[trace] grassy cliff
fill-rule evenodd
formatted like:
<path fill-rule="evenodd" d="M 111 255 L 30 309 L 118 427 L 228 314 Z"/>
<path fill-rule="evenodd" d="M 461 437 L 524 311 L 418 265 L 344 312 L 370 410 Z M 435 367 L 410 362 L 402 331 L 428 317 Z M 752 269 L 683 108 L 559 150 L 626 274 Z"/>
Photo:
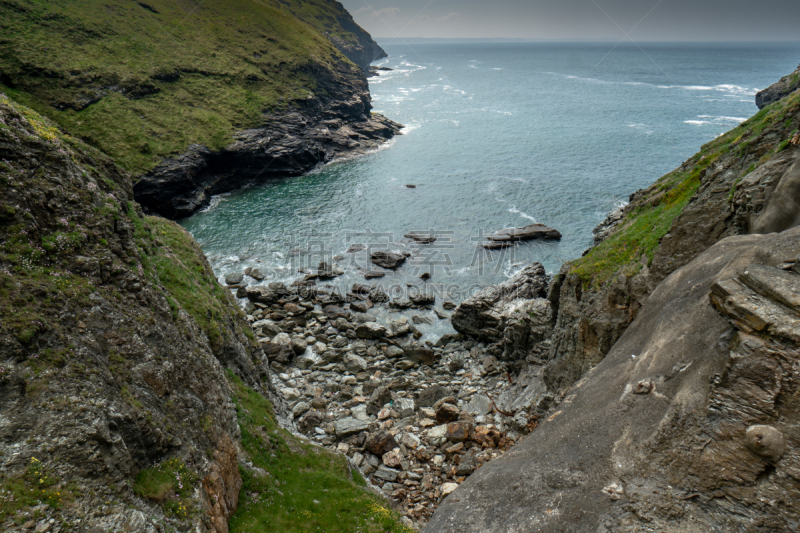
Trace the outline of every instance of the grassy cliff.
<path fill-rule="evenodd" d="M 233 531 L 248 531 L 254 520 L 266 530 L 279 523 L 282 531 L 303 531 L 320 524 L 328 531 L 352 532 L 354 524 L 366 524 L 364 531 L 404 531 L 397 516 L 364 489 L 342 459 L 304 443 L 278 427 L 268 396 L 266 360 L 242 314 L 229 293 L 220 286 L 195 241 L 175 223 L 143 215 L 133 200 L 131 179 L 106 156 L 64 132 L 46 118 L 0 94 L 0 420 L 0 531 L 54 530 L 65 531 L 181 531 L 218 532 L 231 516 Z M 239 466 L 239 446 L 248 459 Z"/>
<path fill-rule="evenodd" d="M 662 177 L 652 186 L 636 195 L 626 210 L 626 215 L 612 235 L 590 251 L 587 255 L 572 263 L 570 272 L 579 276 L 586 282 L 598 287 L 618 274 L 631 276 L 639 272 L 644 265 L 652 266 L 658 246 L 703 184 L 708 182 L 714 174 L 722 178 L 720 168 L 726 171 L 727 200 L 732 200 L 740 181 L 789 147 L 789 143 L 800 127 L 800 91 L 764 108 L 751 118 L 732 130 L 710 142 L 678 169 Z"/>
<path fill-rule="evenodd" d="M 364 35 L 355 35 L 348 13 L 337 2 L 318 0 L 308 2 L 268 0 L 149 0 L 142 2 L 123 0 L 1 0 L 0 5 L 0 80 L 6 94 L 46 115 L 75 136 L 102 150 L 128 171 L 138 174 L 151 169 L 166 156 L 181 153 L 194 142 L 216 150 L 232 142 L 234 132 L 259 125 L 265 111 L 281 109 L 296 101 L 325 95 L 320 79 L 339 81 L 343 86 L 364 75 L 336 49 L 329 36 L 355 48 Z"/>

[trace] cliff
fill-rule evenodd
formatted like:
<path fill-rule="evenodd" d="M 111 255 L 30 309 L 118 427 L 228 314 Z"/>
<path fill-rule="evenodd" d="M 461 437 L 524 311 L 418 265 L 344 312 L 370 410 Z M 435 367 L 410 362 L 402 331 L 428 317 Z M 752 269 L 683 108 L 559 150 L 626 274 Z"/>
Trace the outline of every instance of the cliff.
<path fill-rule="evenodd" d="M 404 531 L 378 499 L 364 492 L 342 458 L 330 455 L 298 439 L 276 425 L 286 406 L 272 391 L 267 359 L 229 292 L 219 285 L 198 246 L 181 227 L 164 219 L 144 216 L 134 200 L 130 177 L 103 154 L 68 135 L 39 114 L 0 95 L 0 381 L 0 528 L 4 531 L 184 531 L 224 533 L 246 529 L 253 523 L 282 523 L 286 532 L 324 526 L 327 530 L 352 531 L 356 522 L 372 519 L 389 531 Z M 254 507 L 248 502 L 270 496 L 279 505 Z M 286 496 L 271 494 L 276 478 L 286 485 Z M 356 506 L 346 521 L 335 518 L 343 506 Z M 249 499 L 240 507 L 240 489 Z M 301 478 L 288 473 L 312 470 Z"/>
<path fill-rule="evenodd" d="M 579 260 L 566 264 L 550 285 L 547 299 L 530 300 L 529 305 L 552 309 L 546 314 L 510 321 L 485 349 L 504 358 L 516 374 L 515 386 L 497 402 L 502 409 L 537 414 L 544 422 L 508 454 L 476 471 L 440 507 L 425 531 L 784 531 L 794 526 L 797 483 L 793 476 L 798 422 L 791 407 L 797 382 L 790 368 L 797 352 L 796 323 L 800 308 L 794 296 L 800 289 L 800 278 L 793 270 L 800 241 L 797 225 L 800 221 L 800 92 L 790 92 L 738 127 L 711 142 L 678 169 L 631 196 L 630 204 L 596 229 L 596 245 Z M 498 302 L 490 315 L 504 317 L 521 302 Z M 454 318 L 475 306 L 468 300 L 454 313 Z"/>
<path fill-rule="evenodd" d="M 243 183 L 300 174 L 332 158 L 375 147 L 399 131 L 399 125 L 372 113 L 366 75 L 370 61 L 385 54 L 337 2 L 326 0 L 300 1 L 208 0 L 204 2 L 61 0 L 34 3 L 6 0 L 0 3 L 0 82 L 9 96 L 55 120 L 62 128 L 112 157 L 116 163 L 136 176 L 135 196 L 148 211 L 174 218 L 185 216 L 207 203 L 211 195 L 240 187 Z"/>
<path fill-rule="evenodd" d="M 777 82 L 769 87 L 757 93 L 756 98 L 756 105 L 760 109 L 779 100 L 800 89 L 800 65 L 796 71 L 782 78 Z"/>

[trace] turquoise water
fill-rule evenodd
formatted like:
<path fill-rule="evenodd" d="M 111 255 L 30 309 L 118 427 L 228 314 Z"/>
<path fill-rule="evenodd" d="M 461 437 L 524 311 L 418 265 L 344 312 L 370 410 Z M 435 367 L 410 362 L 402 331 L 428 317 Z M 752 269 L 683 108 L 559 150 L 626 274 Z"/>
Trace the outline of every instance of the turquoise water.
<path fill-rule="evenodd" d="M 418 286 L 421 272 L 432 272 L 435 288 L 457 302 L 480 286 L 501 281 L 534 260 L 554 273 L 563 262 L 578 257 L 592 242 L 591 230 L 611 210 L 623 204 L 634 190 L 647 186 L 697 152 L 701 146 L 755 113 L 754 94 L 794 69 L 800 59 L 800 44 L 672 45 L 555 44 L 383 43 L 390 56 L 380 64 L 394 69 L 371 81 L 375 110 L 407 126 L 403 134 L 378 151 L 356 159 L 332 163 L 304 177 L 277 181 L 218 198 L 207 210 L 181 222 L 204 248 L 218 275 L 258 265 L 268 276 L 267 281 L 293 281 L 299 268 L 317 266 L 321 256 L 297 255 L 298 250 L 322 251 L 328 261 L 338 254 L 347 273 L 337 281 L 344 287 L 363 280 L 362 270 L 370 268 L 365 254 L 344 254 L 351 244 L 365 242 L 379 248 L 416 253 L 404 266 L 380 281 L 397 296 L 410 284 Z M 537 222 L 553 227 L 563 234 L 562 242 L 530 242 L 504 252 L 484 252 L 475 245 L 481 234 Z M 433 247 L 413 247 L 402 234 L 433 229 L 440 237 Z"/>

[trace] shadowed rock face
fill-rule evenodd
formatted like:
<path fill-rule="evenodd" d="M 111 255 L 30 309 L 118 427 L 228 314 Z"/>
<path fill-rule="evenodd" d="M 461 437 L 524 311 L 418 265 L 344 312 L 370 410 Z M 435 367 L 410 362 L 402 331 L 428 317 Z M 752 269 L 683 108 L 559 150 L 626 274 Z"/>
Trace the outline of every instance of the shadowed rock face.
<path fill-rule="evenodd" d="M 800 88 L 800 65 L 795 72 L 787 76 L 783 77 L 780 81 L 761 91 L 756 96 L 756 104 L 760 110 L 766 106 L 773 103 L 790 94 Z"/>
<path fill-rule="evenodd" d="M 0 253 L 0 428 L 0 486 L 23 475 L 34 462 L 48 475 L 57 477 L 66 505 L 55 510 L 43 504 L 45 516 L 59 524 L 80 522 L 84 531 L 156 531 L 155 523 L 164 519 L 160 507 L 139 498 L 131 488 L 138 471 L 170 458 L 189 466 L 198 479 L 190 503 L 198 511 L 180 527 L 202 532 L 227 533 L 227 520 L 235 510 L 241 481 L 237 459 L 238 423 L 223 365 L 235 371 L 249 385 L 263 391 L 261 377 L 268 376 L 267 359 L 257 345 L 246 337 L 244 317 L 218 285 L 200 249 L 182 229 L 168 221 L 143 218 L 133 200 L 129 177 L 102 154 L 59 132 L 45 119 L 0 96 L 0 159 L 0 240 L 5 244 Z M 188 288 L 216 287 L 221 299 L 216 308 L 216 335 L 208 334 L 193 311 L 154 267 L 166 255 Z M 157 239 L 172 234 L 185 249 L 173 250 Z M 3 531 L 18 530 L 4 519 L 0 525 Z"/>
<path fill-rule="evenodd" d="M 443 502 L 424 531 L 432 533 L 590 531 L 736 532 L 789 531 L 800 518 L 800 513 L 792 504 L 800 495 L 800 456 L 795 449 L 800 443 L 800 416 L 796 407 L 796 366 L 800 360 L 797 329 L 800 276 L 791 271 L 800 252 L 800 228 L 778 234 L 731 237 L 719 242 L 661 283 L 606 358 L 568 391 L 565 401 L 529 436 L 504 457 L 480 468 Z"/>

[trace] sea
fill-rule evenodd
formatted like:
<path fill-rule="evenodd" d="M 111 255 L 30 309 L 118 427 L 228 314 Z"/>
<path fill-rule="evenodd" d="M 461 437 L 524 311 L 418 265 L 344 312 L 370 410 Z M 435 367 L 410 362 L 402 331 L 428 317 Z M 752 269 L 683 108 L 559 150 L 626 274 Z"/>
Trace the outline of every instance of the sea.
<path fill-rule="evenodd" d="M 795 69 L 800 61 L 800 43 L 615 43 L 420 41 L 381 41 L 389 56 L 375 64 L 388 69 L 370 81 L 374 110 L 404 125 L 403 133 L 373 153 L 329 163 L 301 177 L 274 181 L 216 197 L 210 207 L 180 222 L 202 246 L 220 280 L 228 273 L 259 267 L 268 282 L 292 282 L 324 261 L 339 266 L 345 274 L 325 284 L 345 293 L 356 283 L 380 284 L 391 298 L 403 298 L 423 289 L 437 295 L 437 307 L 447 300 L 457 303 L 486 286 L 502 282 L 533 262 L 539 262 L 553 275 L 565 262 L 578 258 L 593 242 L 592 229 L 636 192 L 682 164 L 707 143 L 757 113 L 754 94 Z M 487 251 L 478 245 L 494 230 L 542 223 L 562 233 L 561 241 L 529 242 L 505 250 Z M 364 272 L 375 269 L 366 254 L 380 250 L 408 254 L 406 262 L 383 278 L 365 281 Z M 433 244 L 418 244 L 403 236 L 410 233 L 427 233 L 437 237 Z M 433 314 L 426 338 L 450 331 Z"/>

